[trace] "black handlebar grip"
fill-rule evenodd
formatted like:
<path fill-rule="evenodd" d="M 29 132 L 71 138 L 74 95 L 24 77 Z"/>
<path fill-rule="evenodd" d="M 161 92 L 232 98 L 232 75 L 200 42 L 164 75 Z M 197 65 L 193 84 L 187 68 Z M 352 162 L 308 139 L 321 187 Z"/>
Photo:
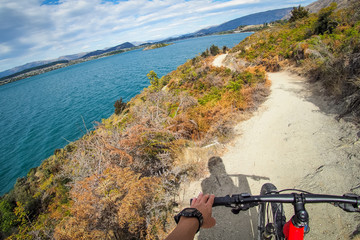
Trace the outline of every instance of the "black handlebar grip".
<path fill-rule="evenodd" d="M 224 197 L 215 197 L 214 200 L 213 207 L 220 206 L 229 206 L 231 203 L 231 197 L 228 195 Z M 193 198 L 191 198 L 190 201 L 190 205 L 192 204 Z"/>
<path fill-rule="evenodd" d="M 213 207 L 220 206 L 229 206 L 231 203 L 231 197 L 228 195 L 224 197 L 215 197 L 213 205 Z"/>

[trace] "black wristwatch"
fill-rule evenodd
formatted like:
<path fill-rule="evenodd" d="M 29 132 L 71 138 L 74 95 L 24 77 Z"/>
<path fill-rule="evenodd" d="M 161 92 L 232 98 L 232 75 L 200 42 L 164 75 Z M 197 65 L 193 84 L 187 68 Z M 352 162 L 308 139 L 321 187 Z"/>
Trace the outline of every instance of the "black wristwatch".
<path fill-rule="evenodd" d="M 195 208 L 186 208 L 184 209 L 174 217 L 176 224 L 177 222 L 177 225 L 180 220 L 181 216 L 188 217 L 194 217 L 198 219 L 199 223 L 199 227 L 197 231 L 197 233 L 200 229 L 203 223 L 203 217 L 201 212 Z"/>

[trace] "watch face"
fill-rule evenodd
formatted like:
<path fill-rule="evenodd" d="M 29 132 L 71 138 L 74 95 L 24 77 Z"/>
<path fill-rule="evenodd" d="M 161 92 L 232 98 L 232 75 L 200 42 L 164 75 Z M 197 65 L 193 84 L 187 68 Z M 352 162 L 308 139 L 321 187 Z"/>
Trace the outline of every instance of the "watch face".
<path fill-rule="evenodd" d="M 186 208 L 188 209 L 184 209 L 184 212 L 189 213 L 193 213 L 195 209 L 191 208 Z"/>
<path fill-rule="evenodd" d="M 200 211 L 195 208 L 185 208 L 178 214 L 174 217 L 176 223 L 178 223 L 180 221 L 180 217 L 182 216 L 189 217 L 196 217 L 198 219 L 199 223 L 199 227 L 197 232 L 198 232 L 203 223 L 203 217 Z"/>

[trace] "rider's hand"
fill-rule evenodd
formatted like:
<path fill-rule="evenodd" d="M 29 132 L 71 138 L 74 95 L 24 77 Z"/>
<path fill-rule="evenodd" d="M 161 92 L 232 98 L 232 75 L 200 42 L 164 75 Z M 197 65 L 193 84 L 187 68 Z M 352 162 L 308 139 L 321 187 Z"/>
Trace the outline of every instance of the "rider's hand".
<path fill-rule="evenodd" d="M 192 217 L 188 218 L 184 217 L 181 217 L 179 222 L 177 226 L 168 236 L 165 240 L 190 240 L 194 239 L 194 237 L 198 229 L 199 223 L 197 219 Z M 214 201 L 215 195 L 203 195 L 201 192 L 198 197 L 193 199 L 191 205 L 192 208 L 195 208 L 201 212 L 203 216 L 203 221 L 202 228 L 210 228 L 214 226 L 216 222 L 212 215 L 212 206 Z"/>
<path fill-rule="evenodd" d="M 210 228 L 216 225 L 216 221 L 212 216 L 212 204 L 213 206 L 215 196 L 214 195 L 210 195 L 208 194 L 204 195 L 201 192 L 197 198 L 193 198 L 191 205 L 192 208 L 196 208 L 197 209 L 202 213 L 203 217 L 203 223 L 202 228 Z"/>

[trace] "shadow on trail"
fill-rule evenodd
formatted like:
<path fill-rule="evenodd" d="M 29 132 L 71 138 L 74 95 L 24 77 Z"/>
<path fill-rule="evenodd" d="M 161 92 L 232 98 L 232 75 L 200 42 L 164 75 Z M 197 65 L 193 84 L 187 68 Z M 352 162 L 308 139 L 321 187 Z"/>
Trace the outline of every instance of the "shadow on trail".
<path fill-rule="evenodd" d="M 257 212 L 256 208 L 252 208 L 246 211 L 243 211 L 236 215 L 231 212 L 231 208 L 223 207 L 213 207 L 213 215 L 216 220 L 216 226 L 210 229 L 201 229 L 198 238 L 199 240 L 212 239 L 225 239 L 229 240 L 233 239 L 252 240 L 257 238 Z M 219 157 L 213 157 L 209 159 L 208 164 L 209 170 L 211 174 L 208 178 L 204 179 L 201 185 L 203 194 L 204 193 L 214 194 L 216 196 L 222 196 L 243 193 L 251 193 L 247 177 L 252 177 L 254 180 L 269 179 L 264 177 L 238 174 L 236 175 L 227 175 L 222 159 Z M 233 180 L 233 178 L 235 181 L 235 185 Z"/>

